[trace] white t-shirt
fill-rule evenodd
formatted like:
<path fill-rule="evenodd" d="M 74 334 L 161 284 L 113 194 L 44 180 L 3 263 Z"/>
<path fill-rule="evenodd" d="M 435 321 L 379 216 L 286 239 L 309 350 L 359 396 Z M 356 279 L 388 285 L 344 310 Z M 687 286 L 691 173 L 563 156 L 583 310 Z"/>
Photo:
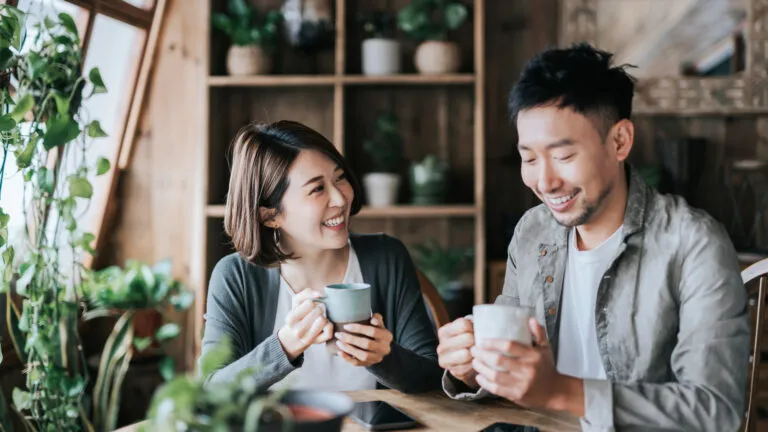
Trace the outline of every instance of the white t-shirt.
<path fill-rule="evenodd" d="M 570 230 L 567 262 L 565 273 L 558 340 L 558 348 L 557 369 L 560 373 L 584 379 L 606 379 L 606 375 L 598 347 L 595 322 L 597 292 L 601 279 L 615 257 L 621 243 L 623 226 L 597 247 L 586 251 L 578 251 L 575 228 Z"/>
<path fill-rule="evenodd" d="M 292 389 L 310 389 L 336 391 L 371 390 L 376 388 L 377 380 L 365 367 L 351 365 L 340 357 L 329 354 L 324 343 L 311 345 L 304 353 L 303 366 L 290 373 L 273 387 L 280 387 L 287 386 Z M 285 319 L 291 308 L 293 298 L 296 294 L 281 275 L 280 280 L 280 289 L 273 333 L 276 333 L 284 325 Z M 350 242 L 349 247 L 349 259 L 343 283 L 364 283 L 358 258 Z"/>

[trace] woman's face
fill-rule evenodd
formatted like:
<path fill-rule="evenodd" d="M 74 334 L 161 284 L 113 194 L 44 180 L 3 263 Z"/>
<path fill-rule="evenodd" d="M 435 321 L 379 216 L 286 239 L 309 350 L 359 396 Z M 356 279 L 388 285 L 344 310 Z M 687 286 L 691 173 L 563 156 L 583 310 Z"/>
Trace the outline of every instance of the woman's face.
<path fill-rule="evenodd" d="M 289 169 L 288 176 L 288 187 L 282 199 L 282 210 L 274 219 L 281 231 L 280 248 L 287 253 L 295 253 L 299 255 L 304 251 L 338 249 L 346 246 L 349 237 L 348 224 L 354 193 L 353 189 L 346 177 L 346 173 L 333 161 L 318 151 L 312 150 L 302 150 Z"/>

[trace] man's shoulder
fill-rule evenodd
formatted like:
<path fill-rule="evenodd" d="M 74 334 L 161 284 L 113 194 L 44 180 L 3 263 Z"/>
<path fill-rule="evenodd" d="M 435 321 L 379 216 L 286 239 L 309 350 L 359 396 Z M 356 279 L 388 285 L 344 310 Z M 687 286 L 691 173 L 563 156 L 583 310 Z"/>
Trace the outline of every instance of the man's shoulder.
<path fill-rule="evenodd" d="M 552 243 L 557 241 L 558 234 L 565 228 L 554 219 L 550 209 L 546 205 L 542 203 L 526 211 L 519 220 L 515 227 L 512 239 L 509 246 L 510 250 L 529 247 L 538 248 L 541 243 Z"/>
<path fill-rule="evenodd" d="M 670 194 L 664 194 L 653 191 L 650 197 L 646 210 L 644 227 L 653 233 L 672 234 L 684 239 L 690 236 L 701 236 L 714 237 L 720 239 L 729 239 L 723 225 L 708 212 L 692 205 L 684 198 L 678 195 Z"/>

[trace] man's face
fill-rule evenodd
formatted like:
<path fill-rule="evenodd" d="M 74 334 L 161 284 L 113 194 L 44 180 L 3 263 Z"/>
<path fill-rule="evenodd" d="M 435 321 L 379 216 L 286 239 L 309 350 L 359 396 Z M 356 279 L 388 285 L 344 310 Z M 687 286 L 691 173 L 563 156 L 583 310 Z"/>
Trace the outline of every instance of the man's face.
<path fill-rule="evenodd" d="M 627 155 L 629 149 L 621 146 L 622 139 L 616 139 L 617 129 L 615 124 L 607 134 L 607 138 L 603 139 L 594 122 L 570 108 L 559 108 L 555 106 L 543 106 L 520 111 L 517 118 L 519 141 L 518 148 L 522 159 L 521 172 L 523 181 L 550 209 L 554 217 L 560 224 L 570 227 L 587 224 L 601 212 L 612 192 L 621 172 L 620 163 Z"/>

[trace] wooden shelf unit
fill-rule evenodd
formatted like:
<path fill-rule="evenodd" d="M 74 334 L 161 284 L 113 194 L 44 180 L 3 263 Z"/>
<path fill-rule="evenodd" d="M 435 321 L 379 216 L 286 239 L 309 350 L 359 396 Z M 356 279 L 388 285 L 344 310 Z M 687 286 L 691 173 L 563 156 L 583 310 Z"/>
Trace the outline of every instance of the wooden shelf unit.
<path fill-rule="evenodd" d="M 199 355 L 208 282 L 212 270 L 218 260 L 230 251 L 221 221 L 224 215 L 224 201 L 229 175 L 226 154 L 231 139 L 239 126 L 250 120 L 272 121 L 288 118 L 304 122 L 329 137 L 350 162 L 356 173 L 362 178 L 363 170 L 357 170 L 355 162 L 361 159 L 361 138 L 372 118 L 374 109 L 386 99 L 391 110 L 411 116 L 400 120 L 410 128 L 405 144 L 413 159 L 421 158 L 427 153 L 439 153 L 457 166 L 456 179 L 457 195 L 451 194 L 453 202 L 435 206 L 412 206 L 404 203 L 384 208 L 365 207 L 352 221 L 352 229 L 363 226 L 371 230 L 387 232 L 409 244 L 406 239 L 435 232 L 444 244 L 456 242 L 470 243 L 476 249 L 472 279 L 475 303 L 486 302 L 485 215 L 484 188 L 485 157 L 484 38 L 485 0 L 465 0 L 472 8 L 471 19 L 458 34 L 464 62 L 460 73 L 444 75 L 420 75 L 412 69 L 414 43 L 400 35 L 404 73 L 388 76 L 363 76 L 360 71 L 360 35 L 352 25 L 359 9 L 374 8 L 375 4 L 360 0 L 334 0 L 336 38 L 331 54 L 324 55 L 310 68 L 297 68 L 285 59 L 274 75 L 235 77 L 226 75 L 224 69 L 226 41 L 210 27 L 210 14 L 223 8 L 218 2 L 208 0 L 206 33 L 209 75 L 207 81 L 207 139 L 203 150 L 207 161 L 202 174 L 205 187 L 199 224 L 203 235 L 195 265 L 197 282 L 194 326 L 195 356 Z M 275 0 L 249 0 L 260 10 L 278 5 Z M 409 0 L 394 0 L 387 4 L 398 11 Z M 400 232 L 393 228 L 403 223 L 407 232 Z"/>

